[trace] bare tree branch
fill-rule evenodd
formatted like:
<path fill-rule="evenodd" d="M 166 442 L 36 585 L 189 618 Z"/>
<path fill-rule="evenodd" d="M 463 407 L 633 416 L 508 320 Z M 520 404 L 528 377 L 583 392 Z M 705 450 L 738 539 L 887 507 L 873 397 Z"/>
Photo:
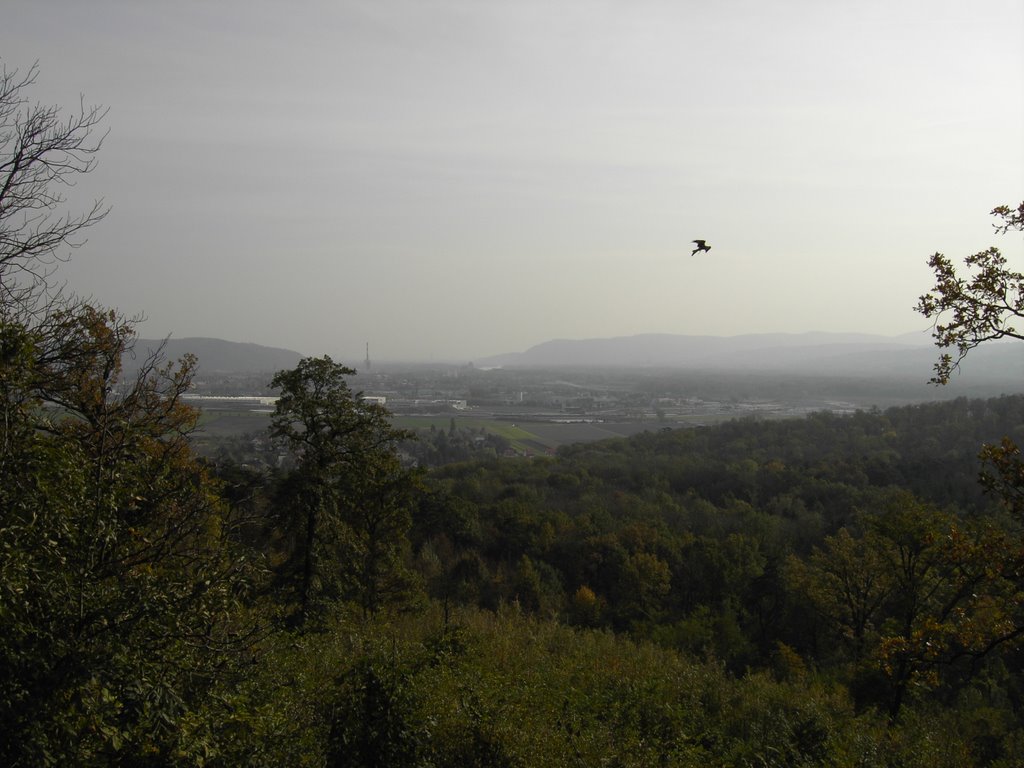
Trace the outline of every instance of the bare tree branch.
<path fill-rule="evenodd" d="M 0 72 L 0 304 L 5 314 L 34 315 L 54 302 L 62 291 L 51 282 L 56 263 L 67 259 L 71 251 L 85 243 L 84 231 L 107 216 L 110 207 L 98 199 L 85 211 L 77 214 L 63 209 L 67 199 L 63 188 L 73 187 L 79 177 L 92 171 L 107 133 L 96 135 L 109 110 L 103 107 L 86 105 L 83 99 L 75 113 L 64 116 L 59 108 L 31 102 L 26 93 L 38 78 L 38 65 L 34 64 L 24 73 L 4 67 Z"/>

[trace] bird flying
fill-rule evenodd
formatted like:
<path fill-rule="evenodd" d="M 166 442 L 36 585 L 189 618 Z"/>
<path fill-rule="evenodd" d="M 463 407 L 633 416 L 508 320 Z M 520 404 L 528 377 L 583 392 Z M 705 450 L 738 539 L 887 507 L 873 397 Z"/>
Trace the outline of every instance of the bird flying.
<path fill-rule="evenodd" d="M 710 246 L 706 244 L 705 240 L 700 239 L 692 241 L 697 247 L 692 251 L 691 256 L 695 255 L 697 253 L 702 251 L 707 252 L 711 250 Z"/>

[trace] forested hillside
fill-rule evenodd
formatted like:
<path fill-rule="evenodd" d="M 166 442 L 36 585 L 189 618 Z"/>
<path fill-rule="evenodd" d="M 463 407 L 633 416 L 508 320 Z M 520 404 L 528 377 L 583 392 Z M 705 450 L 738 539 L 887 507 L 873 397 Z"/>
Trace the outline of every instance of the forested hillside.
<path fill-rule="evenodd" d="M 421 486 L 407 529 L 405 587 L 411 572 L 421 591 L 394 593 L 393 609 L 378 605 L 373 623 L 359 625 L 375 639 L 352 662 L 352 713 L 371 702 L 406 707 L 399 729 L 413 728 L 402 759 L 425 765 L 449 748 L 484 764 L 562 764 L 576 754 L 583 765 L 614 754 L 624 765 L 742 764 L 743 760 L 782 765 L 1011 765 L 1021 757 L 1021 531 L 999 491 L 998 467 L 978 459 L 981 444 L 1022 433 L 1024 396 L 979 401 L 960 400 L 838 417 L 823 413 L 792 421 L 741 420 L 710 428 L 654 433 L 566 448 L 553 458 L 478 461 L 447 465 L 417 478 Z M 330 629 L 316 635 L 330 649 L 354 626 L 336 613 L 354 594 L 328 611 Z M 367 723 L 347 723 L 345 739 L 366 738 Z M 246 499 L 265 504 L 273 482 Z"/>
<path fill-rule="evenodd" d="M 781 642 L 813 656 L 830 642 L 813 608 L 798 598 L 790 567 L 851 536 L 864 547 L 881 523 L 899 517 L 919 535 L 941 537 L 953 524 L 968 532 L 1005 521 L 999 500 L 981 493 L 977 447 L 1003 433 L 1018 433 L 1024 421 L 1024 398 L 1010 397 L 987 401 L 960 401 L 839 417 L 824 414 L 784 422 L 737 421 L 714 428 L 657 433 L 563 449 L 556 459 L 457 465 L 434 472 L 432 503 L 414 528 L 416 540 L 445 554 L 439 560 L 456 564 L 439 581 L 441 593 L 468 595 L 489 608 L 511 599 L 543 615 L 561 615 L 581 625 L 609 627 L 696 653 L 711 652 L 737 670 L 767 662 Z M 870 623 L 880 626 L 886 622 L 881 607 Z M 896 540 L 909 531 L 887 530 L 884 536 Z M 431 515 L 448 517 L 431 528 Z"/>

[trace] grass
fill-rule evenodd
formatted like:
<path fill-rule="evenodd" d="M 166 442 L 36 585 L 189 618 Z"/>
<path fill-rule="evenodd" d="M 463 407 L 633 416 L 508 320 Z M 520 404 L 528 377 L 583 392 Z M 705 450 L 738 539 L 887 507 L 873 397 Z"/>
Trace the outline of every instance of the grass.
<path fill-rule="evenodd" d="M 547 452 L 568 441 L 553 440 L 550 436 L 543 436 L 530 431 L 516 422 L 496 419 L 483 419 L 458 416 L 454 417 L 457 428 L 462 429 L 480 430 L 503 437 L 508 440 L 517 451 L 530 453 Z M 395 416 L 393 422 L 396 427 L 413 430 L 435 428 L 441 430 L 449 429 L 453 416 Z"/>

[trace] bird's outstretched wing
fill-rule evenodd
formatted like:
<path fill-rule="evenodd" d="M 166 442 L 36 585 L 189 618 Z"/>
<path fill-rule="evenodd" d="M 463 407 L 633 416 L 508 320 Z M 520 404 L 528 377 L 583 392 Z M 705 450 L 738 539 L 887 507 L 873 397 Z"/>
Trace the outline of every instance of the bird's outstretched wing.
<path fill-rule="evenodd" d="M 702 251 L 707 252 L 711 250 L 710 246 L 707 245 L 705 240 L 701 239 L 697 239 L 692 241 L 697 247 L 692 251 L 691 256 L 697 253 Z"/>

